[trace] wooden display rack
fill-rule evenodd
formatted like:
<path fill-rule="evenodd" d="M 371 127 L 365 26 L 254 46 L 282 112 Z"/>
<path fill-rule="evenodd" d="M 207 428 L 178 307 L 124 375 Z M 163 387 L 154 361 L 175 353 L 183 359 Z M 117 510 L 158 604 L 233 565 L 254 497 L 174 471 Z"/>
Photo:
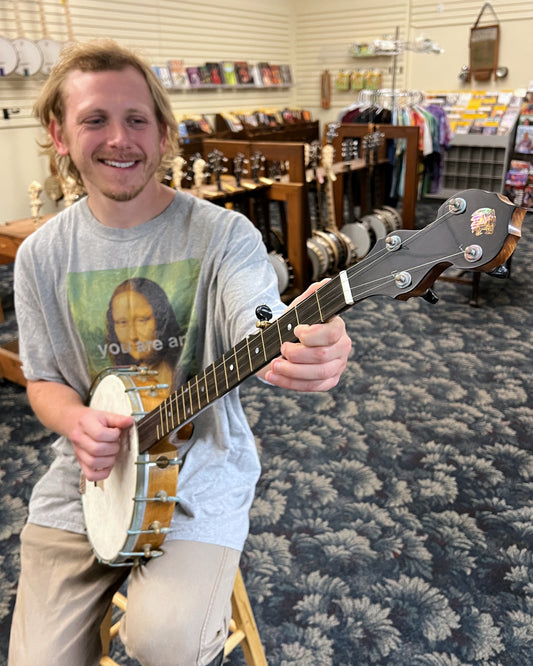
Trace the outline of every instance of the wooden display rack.
<path fill-rule="evenodd" d="M 415 209 L 418 191 L 418 184 L 417 173 L 419 128 L 409 126 L 371 125 L 352 123 L 348 123 L 339 125 L 336 131 L 336 135 L 332 142 L 336 157 L 342 155 L 342 141 L 348 137 L 361 139 L 374 131 L 380 131 L 386 139 L 406 139 L 404 194 L 402 206 L 402 227 L 408 229 L 414 229 Z M 338 178 L 334 185 L 335 212 L 338 220 L 342 219 L 343 184 L 342 179 Z M 385 161 L 385 145 L 382 145 L 379 150 L 378 157 L 380 161 Z"/>
<path fill-rule="evenodd" d="M 281 181 L 274 180 L 267 191 L 268 200 L 286 203 L 288 221 L 286 242 L 287 258 L 293 269 L 294 275 L 293 287 L 284 297 L 291 299 L 306 289 L 310 282 L 310 269 L 307 254 L 307 240 L 311 235 L 305 169 L 305 144 L 285 141 L 279 143 L 272 141 L 247 141 L 216 139 L 203 139 L 203 154 L 205 155 L 214 150 L 219 150 L 230 160 L 240 153 L 247 159 L 256 151 L 260 152 L 267 162 L 284 162 L 288 164 L 288 172 Z"/>
<path fill-rule="evenodd" d="M 17 251 L 23 240 L 37 229 L 40 224 L 42 224 L 52 217 L 52 215 L 41 216 L 37 225 L 32 218 L 26 218 L 0 225 L 0 263 L 5 264 L 14 262 Z M 0 379 L 4 378 L 24 386 L 27 384 L 21 369 L 21 364 L 18 353 L 18 341 L 14 340 L 0 346 Z"/>

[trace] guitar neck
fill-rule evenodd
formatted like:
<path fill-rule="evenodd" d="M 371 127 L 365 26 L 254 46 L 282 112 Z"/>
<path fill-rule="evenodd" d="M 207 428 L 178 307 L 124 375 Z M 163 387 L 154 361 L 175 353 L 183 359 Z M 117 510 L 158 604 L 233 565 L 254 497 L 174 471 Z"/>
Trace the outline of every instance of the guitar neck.
<path fill-rule="evenodd" d="M 173 431 L 183 426 L 216 400 L 228 393 L 279 355 L 281 346 L 285 342 L 296 342 L 294 330 L 297 325 L 323 323 L 353 304 L 348 292 L 348 299 L 346 292 L 346 282 L 338 275 L 310 296 L 286 312 L 268 326 L 245 338 L 164 400 L 160 405 L 140 420 L 137 424 L 140 453 L 144 452 Z"/>

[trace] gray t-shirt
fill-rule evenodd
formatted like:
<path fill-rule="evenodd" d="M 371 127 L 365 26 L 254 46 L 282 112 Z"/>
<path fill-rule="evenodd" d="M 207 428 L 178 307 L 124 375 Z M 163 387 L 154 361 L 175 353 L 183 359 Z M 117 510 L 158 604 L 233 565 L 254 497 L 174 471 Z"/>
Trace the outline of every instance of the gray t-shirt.
<path fill-rule="evenodd" d="M 135 351 L 152 352 L 167 350 L 166 360 L 171 360 L 177 385 L 209 365 L 255 329 L 257 304 L 267 303 L 277 317 L 284 309 L 277 288 L 277 281 L 259 232 L 244 216 L 193 197 L 178 191 L 169 207 L 158 217 L 128 230 L 102 226 L 92 215 L 85 199 L 57 215 L 28 237 L 18 251 L 15 269 L 15 300 L 20 333 L 20 354 L 26 379 L 54 381 L 72 386 L 85 400 L 94 377 L 105 367 L 138 361 Z M 253 436 L 246 421 L 237 389 L 220 398 L 196 417 L 192 445 L 179 478 L 179 501 L 168 538 L 195 540 L 241 549 L 248 531 L 248 515 L 260 469 Z M 85 529 L 79 491 L 80 469 L 69 440 L 60 436 L 53 445 L 56 457 L 49 470 L 34 488 L 29 507 L 29 522 L 84 533 Z M 157 342 L 125 334 L 132 326 L 132 294 L 126 297 L 129 315 L 111 305 L 116 294 L 132 283 L 147 285 L 157 294 L 159 317 L 165 318 L 166 330 L 159 326 Z M 151 319 L 141 313 L 136 319 L 140 331 Z M 122 332 L 122 336 L 111 336 L 111 329 Z"/>

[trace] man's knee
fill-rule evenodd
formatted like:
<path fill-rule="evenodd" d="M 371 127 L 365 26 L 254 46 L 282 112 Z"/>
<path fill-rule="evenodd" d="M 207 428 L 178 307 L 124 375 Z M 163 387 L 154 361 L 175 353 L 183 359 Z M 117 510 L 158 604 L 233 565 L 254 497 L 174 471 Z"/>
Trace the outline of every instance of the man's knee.
<path fill-rule="evenodd" d="M 145 666 L 204 666 L 210 664 L 223 649 L 229 630 L 229 619 L 223 618 L 220 628 L 211 635 L 206 633 L 205 616 L 200 619 L 198 614 L 193 613 L 187 619 L 183 613 L 177 614 L 165 613 L 163 607 L 160 613 L 155 613 L 148 617 L 141 612 L 138 616 L 128 608 L 121 630 L 121 637 L 125 645 L 127 654 L 141 662 Z"/>

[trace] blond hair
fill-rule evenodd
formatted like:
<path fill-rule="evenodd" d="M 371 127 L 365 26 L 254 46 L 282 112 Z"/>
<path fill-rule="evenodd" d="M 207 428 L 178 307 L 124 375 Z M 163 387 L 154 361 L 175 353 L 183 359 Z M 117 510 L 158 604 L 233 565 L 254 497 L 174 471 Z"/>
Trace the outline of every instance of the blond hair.
<path fill-rule="evenodd" d="M 146 82 L 153 101 L 156 117 L 162 132 L 166 131 L 167 139 L 165 153 L 162 158 L 158 173 L 159 178 L 163 177 L 171 162 L 180 153 L 178 127 L 166 91 L 148 63 L 131 50 L 110 39 L 97 39 L 82 43 L 76 43 L 65 48 L 42 89 L 34 107 L 34 113 L 45 129 L 49 129 L 51 119 L 55 118 L 62 127 L 65 117 L 64 84 L 70 72 L 78 70 L 84 72 L 120 71 L 128 67 L 133 67 L 142 75 Z M 81 175 L 69 156 L 60 156 L 56 150 L 50 134 L 40 144 L 44 154 L 49 155 L 51 168 L 63 178 L 70 177 L 83 189 Z"/>

